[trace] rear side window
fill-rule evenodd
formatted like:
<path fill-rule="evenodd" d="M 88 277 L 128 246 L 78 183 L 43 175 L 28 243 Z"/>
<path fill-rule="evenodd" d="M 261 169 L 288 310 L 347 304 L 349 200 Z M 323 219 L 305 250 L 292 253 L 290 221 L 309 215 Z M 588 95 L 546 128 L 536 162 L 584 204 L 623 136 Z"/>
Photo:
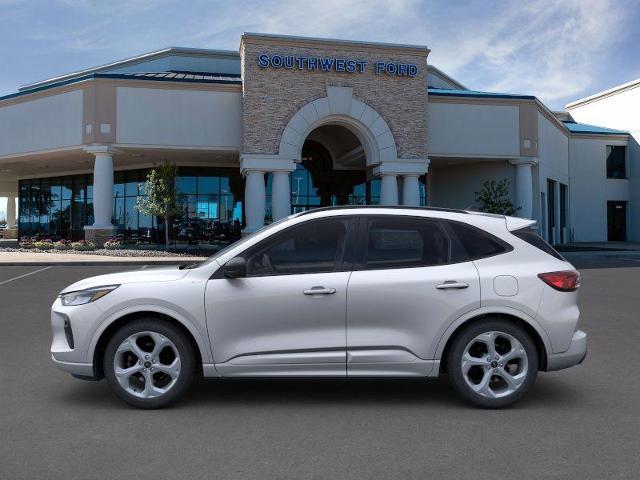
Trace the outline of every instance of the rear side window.
<path fill-rule="evenodd" d="M 550 255 L 560 260 L 565 261 L 565 260 L 556 250 L 537 234 L 530 226 L 510 232 L 515 236 L 524 241 Z"/>
<path fill-rule="evenodd" d="M 450 254 L 450 240 L 445 230 L 439 222 L 422 218 L 410 217 L 390 217 L 366 218 L 366 247 L 363 261 L 365 269 L 407 268 L 449 264 Z"/>
<path fill-rule="evenodd" d="M 446 221 L 446 223 L 456 241 L 454 241 L 453 256 L 452 262 L 460 262 L 480 259 L 497 255 L 513 250 L 512 246 L 492 235 L 476 227 L 462 223 L 451 221 Z"/>

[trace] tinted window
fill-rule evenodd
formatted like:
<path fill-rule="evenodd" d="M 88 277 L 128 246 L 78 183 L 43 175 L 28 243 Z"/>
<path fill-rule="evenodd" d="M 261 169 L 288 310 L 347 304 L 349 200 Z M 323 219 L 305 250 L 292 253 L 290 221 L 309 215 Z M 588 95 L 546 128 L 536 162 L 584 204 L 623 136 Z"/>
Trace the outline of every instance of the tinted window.
<path fill-rule="evenodd" d="M 244 256 L 247 261 L 247 272 L 249 276 L 281 275 L 331 272 L 341 269 L 349 218 L 333 218 L 329 219 L 307 221 L 301 225 L 293 227 L 275 235 L 253 248 Z"/>
<path fill-rule="evenodd" d="M 446 221 L 454 236 L 453 261 L 458 262 L 467 261 L 494 256 L 512 250 L 512 247 L 496 237 L 478 228 L 463 223 Z"/>
<path fill-rule="evenodd" d="M 526 227 L 512 232 L 511 233 L 522 240 L 539 249 L 560 260 L 565 260 L 556 250 L 543 239 L 530 227 Z"/>
<path fill-rule="evenodd" d="M 403 268 L 447 264 L 450 257 L 450 239 L 439 222 L 425 219 L 406 217 L 389 217 L 387 218 L 370 218 L 366 220 L 366 233 L 367 245 L 363 261 L 367 269 Z"/>
<path fill-rule="evenodd" d="M 607 178 L 626 178 L 626 167 L 625 162 L 626 150 L 626 146 L 607 146 Z"/>

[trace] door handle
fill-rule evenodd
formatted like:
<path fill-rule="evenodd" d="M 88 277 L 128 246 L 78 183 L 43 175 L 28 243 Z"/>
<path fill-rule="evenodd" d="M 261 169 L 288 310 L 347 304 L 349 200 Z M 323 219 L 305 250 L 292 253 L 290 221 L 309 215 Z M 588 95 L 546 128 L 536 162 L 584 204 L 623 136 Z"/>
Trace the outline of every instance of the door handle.
<path fill-rule="evenodd" d="M 469 284 L 464 282 L 460 282 L 449 280 L 450 281 L 445 281 L 445 282 L 436 286 L 436 288 L 440 290 L 451 289 L 464 289 L 469 287 Z"/>
<path fill-rule="evenodd" d="M 307 289 L 302 292 L 305 295 L 324 295 L 335 294 L 337 289 L 333 288 L 328 288 L 320 286 L 314 286 L 313 288 Z"/>

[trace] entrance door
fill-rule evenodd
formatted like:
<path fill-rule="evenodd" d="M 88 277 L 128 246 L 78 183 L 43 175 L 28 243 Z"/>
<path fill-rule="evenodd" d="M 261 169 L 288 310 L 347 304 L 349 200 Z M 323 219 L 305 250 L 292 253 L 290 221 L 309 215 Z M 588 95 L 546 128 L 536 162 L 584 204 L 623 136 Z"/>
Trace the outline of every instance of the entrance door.
<path fill-rule="evenodd" d="M 247 277 L 234 279 L 218 278 L 210 280 L 207 285 L 205 303 L 207 322 L 216 368 L 223 376 L 297 375 L 332 376 L 344 376 L 346 358 L 345 331 L 347 287 L 352 263 L 347 260 L 346 249 L 352 221 L 348 216 L 325 219 L 309 220 L 278 233 L 251 247 L 239 255 L 247 261 Z"/>
<path fill-rule="evenodd" d="M 627 211 L 627 202 L 623 201 L 607 201 L 607 208 L 608 241 L 626 241 L 626 235 L 627 229 L 626 225 Z"/>

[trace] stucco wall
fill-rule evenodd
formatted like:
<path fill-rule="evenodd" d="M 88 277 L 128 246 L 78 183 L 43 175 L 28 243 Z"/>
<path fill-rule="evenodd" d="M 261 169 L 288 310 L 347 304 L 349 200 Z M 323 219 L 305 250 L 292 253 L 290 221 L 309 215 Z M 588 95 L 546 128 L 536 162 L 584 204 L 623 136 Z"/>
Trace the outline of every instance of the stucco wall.
<path fill-rule="evenodd" d="M 583 242 L 596 242 L 607 241 L 607 200 L 629 201 L 629 181 L 622 179 L 606 179 L 606 145 L 624 145 L 626 142 L 603 139 L 583 138 L 572 137 L 570 147 L 570 172 L 571 178 L 570 191 L 570 216 L 574 234 L 574 241 Z"/>
<path fill-rule="evenodd" d="M 628 152 L 629 198 L 628 234 L 630 240 L 640 241 L 640 84 L 635 87 L 570 109 L 570 113 L 576 121 L 617 129 L 629 131 L 631 136 L 628 146 Z"/>
<path fill-rule="evenodd" d="M 0 156 L 80 145 L 82 141 L 83 93 L 81 90 L 76 90 L 33 100 L 0 106 Z"/>
<path fill-rule="evenodd" d="M 379 113 L 388 124 L 395 140 L 399 158 L 426 158 L 426 75 L 427 69 L 426 56 L 407 55 L 401 48 L 392 53 L 375 51 L 357 45 L 341 46 L 314 45 L 296 46 L 295 38 L 290 44 L 281 42 L 277 44 L 255 38 L 243 39 L 241 50 L 243 74 L 243 120 L 242 153 L 277 154 L 282 133 L 292 115 L 307 103 L 327 95 L 326 86 L 344 86 L 353 88 L 353 97 L 364 102 Z M 336 57 L 368 61 L 365 73 L 344 73 L 333 71 L 315 71 L 281 68 L 261 68 L 258 64 L 258 55 L 262 53 L 303 56 Z M 411 77 L 375 75 L 374 64 L 378 61 L 412 63 L 418 66 L 417 76 Z"/>
<path fill-rule="evenodd" d="M 163 145 L 194 147 L 228 148 L 239 149 L 240 145 L 241 117 L 241 92 L 230 92 L 128 87 L 117 87 L 117 142 L 122 144 Z"/>
<path fill-rule="evenodd" d="M 511 199 L 515 204 L 515 168 L 506 161 L 488 161 L 480 162 L 460 161 L 459 164 L 447 166 L 431 166 L 429 170 L 428 197 L 431 206 L 468 209 L 476 207 L 475 198 L 475 192 L 480 191 L 484 182 L 488 180 L 498 181 L 506 178 L 509 182 Z"/>
<path fill-rule="evenodd" d="M 461 103 L 447 103 L 430 101 L 428 109 L 428 122 L 429 128 L 427 134 L 429 155 L 455 155 L 510 156 L 514 158 L 520 156 L 519 135 L 519 111 L 517 106 L 486 105 Z"/>

